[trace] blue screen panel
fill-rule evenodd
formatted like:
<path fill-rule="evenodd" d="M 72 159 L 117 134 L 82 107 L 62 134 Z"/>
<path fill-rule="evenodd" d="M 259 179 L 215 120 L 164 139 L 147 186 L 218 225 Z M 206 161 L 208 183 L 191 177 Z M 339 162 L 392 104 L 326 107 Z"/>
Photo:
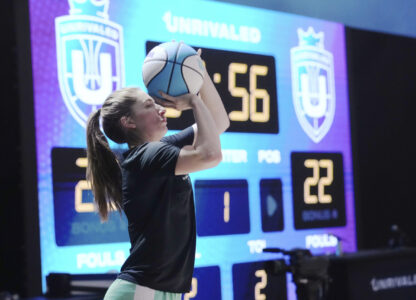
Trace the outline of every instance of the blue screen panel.
<path fill-rule="evenodd" d="M 194 276 L 199 288 L 198 299 L 209 299 L 211 292 L 229 300 L 257 288 L 261 295 L 265 290 L 261 287 L 264 274 L 252 275 L 252 266 L 279 256 L 262 253 L 264 247 L 307 248 L 314 254 L 335 254 L 338 236 L 343 242 L 344 251 L 356 251 L 352 162 L 344 26 L 336 23 L 283 13 L 211 1 L 167 1 L 125 0 L 81 1 L 29 0 L 35 119 L 42 277 L 54 271 L 79 274 L 117 272 L 129 254 L 129 244 L 125 217 L 113 213 L 108 223 L 102 225 L 94 208 L 89 184 L 85 177 L 86 120 L 91 112 L 97 110 L 111 91 L 126 86 L 138 86 L 145 89 L 141 76 L 143 61 L 149 50 L 157 43 L 176 40 L 201 49 L 208 73 L 218 90 L 231 121 L 230 127 L 221 137 L 223 160 L 216 168 L 191 174 L 194 189 L 197 220 L 197 244 Z M 193 123 L 192 112 L 179 113 L 168 109 L 168 126 L 171 134 Z M 287 281 L 287 299 L 294 299 L 294 285 Z M 205 288 L 206 276 L 216 284 L 214 289 Z M 110 144 L 116 152 L 122 152 L 127 147 Z M 246 282 L 250 289 L 241 288 L 241 282 Z M 235 281 L 239 269 L 242 277 Z"/>

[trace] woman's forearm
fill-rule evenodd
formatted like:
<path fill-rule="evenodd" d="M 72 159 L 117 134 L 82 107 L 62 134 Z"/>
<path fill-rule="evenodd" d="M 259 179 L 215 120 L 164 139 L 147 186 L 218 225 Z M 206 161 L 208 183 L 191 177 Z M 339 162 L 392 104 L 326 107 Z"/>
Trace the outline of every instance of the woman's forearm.
<path fill-rule="evenodd" d="M 228 115 L 224 107 L 222 100 L 209 75 L 206 70 L 204 82 L 200 90 L 200 95 L 211 114 L 214 120 L 217 129 L 219 134 L 225 131 L 229 127 L 230 123 Z"/>
<path fill-rule="evenodd" d="M 217 126 L 211 113 L 200 97 L 196 96 L 192 102 L 192 106 L 193 112 L 198 129 L 196 133 L 194 148 L 199 151 L 204 159 L 211 159 L 215 160 L 217 159 L 221 160 L 221 148 L 218 130 L 214 130 Z"/>

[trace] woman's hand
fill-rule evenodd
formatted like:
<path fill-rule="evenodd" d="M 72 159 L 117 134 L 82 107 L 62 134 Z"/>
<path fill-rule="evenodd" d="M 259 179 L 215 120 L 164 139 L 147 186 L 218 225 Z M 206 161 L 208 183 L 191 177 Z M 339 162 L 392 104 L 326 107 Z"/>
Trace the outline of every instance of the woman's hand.
<path fill-rule="evenodd" d="M 156 97 L 155 102 L 162 106 L 175 109 L 179 111 L 183 111 L 185 110 L 192 109 L 193 107 L 194 102 L 200 100 L 200 97 L 194 94 L 189 93 L 175 97 L 167 94 L 161 91 L 159 91 L 159 93 L 163 99 L 157 98 Z"/>

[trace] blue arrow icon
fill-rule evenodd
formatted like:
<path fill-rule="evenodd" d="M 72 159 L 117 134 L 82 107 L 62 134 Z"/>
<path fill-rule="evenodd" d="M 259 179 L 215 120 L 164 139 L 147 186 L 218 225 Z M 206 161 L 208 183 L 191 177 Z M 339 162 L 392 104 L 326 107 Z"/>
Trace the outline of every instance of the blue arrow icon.
<path fill-rule="evenodd" d="M 270 195 L 267 195 L 266 202 L 267 200 L 267 213 L 270 218 L 274 213 L 275 213 L 278 208 L 278 204 L 275 198 Z"/>

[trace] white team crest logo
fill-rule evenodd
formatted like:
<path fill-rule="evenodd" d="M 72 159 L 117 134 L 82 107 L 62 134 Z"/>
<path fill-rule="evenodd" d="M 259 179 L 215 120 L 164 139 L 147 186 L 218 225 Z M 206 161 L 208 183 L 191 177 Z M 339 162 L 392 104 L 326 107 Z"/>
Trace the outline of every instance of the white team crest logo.
<path fill-rule="evenodd" d="M 294 105 L 297 117 L 303 129 L 310 138 L 316 143 L 320 142 L 329 130 L 333 122 L 335 111 L 335 93 L 334 72 L 333 55 L 324 49 L 324 32 L 315 33 L 311 26 L 306 32 L 298 28 L 299 46 L 292 48 L 291 54 L 292 89 Z"/>
<path fill-rule="evenodd" d="M 108 14 L 109 0 L 68 0 L 70 8 L 68 15 L 55 18 L 58 75 L 61 93 L 65 103 L 71 114 L 78 123 L 85 127 L 89 114 L 100 107 L 108 95 L 114 90 L 124 86 L 123 35 L 121 26 L 108 20 Z"/>

